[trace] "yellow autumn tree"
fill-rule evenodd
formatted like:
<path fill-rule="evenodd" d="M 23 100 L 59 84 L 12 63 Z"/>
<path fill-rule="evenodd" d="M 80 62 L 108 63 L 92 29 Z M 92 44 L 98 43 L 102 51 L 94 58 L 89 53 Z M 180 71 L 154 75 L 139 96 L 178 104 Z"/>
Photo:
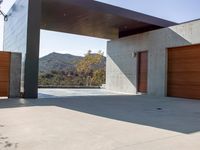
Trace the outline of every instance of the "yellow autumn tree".
<path fill-rule="evenodd" d="M 98 69 L 99 68 L 95 66 L 99 64 L 103 61 L 104 55 L 103 57 L 104 53 L 100 51 L 97 53 L 93 54 L 91 50 L 90 49 L 82 60 L 78 62 L 76 66 L 77 70 L 78 73 L 84 75 L 82 76 L 86 77 L 86 86 L 89 86 L 93 84 L 91 83 L 95 83 L 96 86 L 96 83 L 100 83 L 101 82 L 95 80 L 101 80 L 96 76 L 101 76 L 103 75 L 99 75 L 98 72 L 102 74 L 102 71 L 97 71 Z"/>

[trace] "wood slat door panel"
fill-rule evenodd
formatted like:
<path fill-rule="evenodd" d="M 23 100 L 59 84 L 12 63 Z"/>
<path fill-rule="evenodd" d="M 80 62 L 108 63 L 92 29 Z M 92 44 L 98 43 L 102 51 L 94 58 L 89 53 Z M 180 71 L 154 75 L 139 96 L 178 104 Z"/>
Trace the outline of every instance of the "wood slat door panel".
<path fill-rule="evenodd" d="M 185 72 L 186 70 L 190 72 L 195 72 L 199 70 L 200 70 L 200 59 L 196 59 L 188 58 L 191 60 L 187 60 L 185 57 L 185 60 L 183 59 L 173 58 L 176 60 L 169 60 L 169 64 L 168 62 L 169 68 L 169 72 Z"/>
<path fill-rule="evenodd" d="M 3 97 L 7 97 L 8 95 L 9 89 L 8 82 L 0 82 L 0 96 Z"/>
<path fill-rule="evenodd" d="M 186 73 L 180 72 L 177 72 L 173 73 L 168 73 L 168 77 L 170 80 L 168 82 L 169 85 L 173 85 L 171 84 L 178 85 L 200 85 L 200 77 L 199 79 L 200 72 L 190 72 Z"/>
<path fill-rule="evenodd" d="M 173 85 L 175 86 L 169 86 L 168 92 L 171 94 L 169 96 L 184 98 L 195 99 L 200 99 L 199 88 L 199 86 L 179 86 Z"/>
<path fill-rule="evenodd" d="M 0 67 L 0 82 L 9 82 L 8 74 L 9 72 L 8 68 L 5 68 L 1 69 Z"/>
<path fill-rule="evenodd" d="M 200 99 L 200 45 L 191 45 L 193 46 L 188 46 L 168 49 L 168 84 L 167 91 L 168 96 L 179 97 L 183 98 Z"/>
<path fill-rule="evenodd" d="M 10 53 L 8 52 L 0 52 L 0 96 L 2 97 L 6 96 L 4 97 L 7 97 L 9 93 L 9 88 L 10 72 Z"/>
<path fill-rule="evenodd" d="M 145 93 L 147 93 L 147 78 L 148 62 L 148 54 L 145 50 L 145 52 L 139 52 L 138 55 L 138 92 Z"/>
<path fill-rule="evenodd" d="M 10 60 L 9 62 L 10 58 L 10 53 L 4 52 L 0 52 L 0 67 L 8 67 L 10 63 Z"/>

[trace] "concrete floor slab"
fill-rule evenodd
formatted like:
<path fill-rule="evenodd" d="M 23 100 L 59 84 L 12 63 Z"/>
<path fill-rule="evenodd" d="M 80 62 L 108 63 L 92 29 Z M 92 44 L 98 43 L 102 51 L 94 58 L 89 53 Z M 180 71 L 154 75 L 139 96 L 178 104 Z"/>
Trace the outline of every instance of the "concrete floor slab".
<path fill-rule="evenodd" d="M 126 93 L 122 93 L 110 91 L 105 89 L 100 89 L 96 88 L 98 89 L 92 88 L 94 89 L 90 88 L 92 89 L 82 88 L 83 89 L 79 88 L 39 88 L 38 91 L 38 97 L 41 98 L 51 98 L 64 97 L 81 96 L 96 96 L 113 95 L 127 95 Z"/>
<path fill-rule="evenodd" d="M 160 98 L 145 96 L 139 96 L 113 95 L 111 96 L 92 96 L 57 98 L 32 100 L 14 99 L 0 101 L 0 150 L 7 150 L 17 149 L 21 150 L 67 150 L 151 150 L 199 150 L 200 146 L 200 101 L 171 98 Z"/>

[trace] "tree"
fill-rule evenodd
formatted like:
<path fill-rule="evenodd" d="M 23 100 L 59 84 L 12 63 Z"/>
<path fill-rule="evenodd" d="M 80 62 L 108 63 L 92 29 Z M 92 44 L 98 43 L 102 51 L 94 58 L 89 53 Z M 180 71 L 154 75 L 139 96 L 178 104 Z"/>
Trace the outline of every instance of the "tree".
<path fill-rule="evenodd" d="M 79 73 L 85 73 L 83 74 L 87 75 L 92 72 L 93 67 L 92 69 L 92 67 L 97 64 L 101 63 L 102 59 L 103 59 L 103 55 L 104 53 L 100 51 L 96 54 L 92 54 L 90 49 L 83 59 L 79 62 L 78 62 L 76 66 L 78 74 Z"/>
<path fill-rule="evenodd" d="M 94 74 L 91 80 L 92 80 L 91 83 L 92 81 L 92 85 L 101 86 L 99 85 L 105 84 L 105 82 L 106 74 L 104 73 L 106 73 L 105 70 L 106 69 L 99 69 L 95 71 L 94 70 Z"/>
<path fill-rule="evenodd" d="M 103 54 L 104 53 L 100 51 L 96 54 L 92 54 L 92 52 L 90 49 L 87 54 L 85 56 L 81 61 L 77 63 L 76 68 L 77 68 L 77 72 L 85 77 L 86 82 L 86 86 L 88 86 L 92 84 L 93 73 L 95 69 L 96 71 L 95 65 L 100 64 L 102 61 L 104 57 Z"/>

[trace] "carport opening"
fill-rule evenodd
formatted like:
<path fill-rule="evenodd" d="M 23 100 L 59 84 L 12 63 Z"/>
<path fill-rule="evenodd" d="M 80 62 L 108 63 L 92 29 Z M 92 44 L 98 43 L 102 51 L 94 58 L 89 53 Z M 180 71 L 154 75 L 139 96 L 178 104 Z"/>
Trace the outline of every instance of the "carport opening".
<path fill-rule="evenodd" d="M 88 90 L 105 88 L 106 72 L 106 51 L 107 39 L 103 39 L 64 33 L 44 30 L 41 30 L 40 41 L 40 53 L 38 78 L 39 98 L 41 92 L 48 92 L 48 94 L 53 95 L 52 91 L 60 90 L 62 96 L 69 96 L 64 94 L 65 90 L 70 89 L 76 89 L 73 95 L 77 95 L 78 92 L 84 92 L 79 89 L 85 89 L 86 95 Z"/>

